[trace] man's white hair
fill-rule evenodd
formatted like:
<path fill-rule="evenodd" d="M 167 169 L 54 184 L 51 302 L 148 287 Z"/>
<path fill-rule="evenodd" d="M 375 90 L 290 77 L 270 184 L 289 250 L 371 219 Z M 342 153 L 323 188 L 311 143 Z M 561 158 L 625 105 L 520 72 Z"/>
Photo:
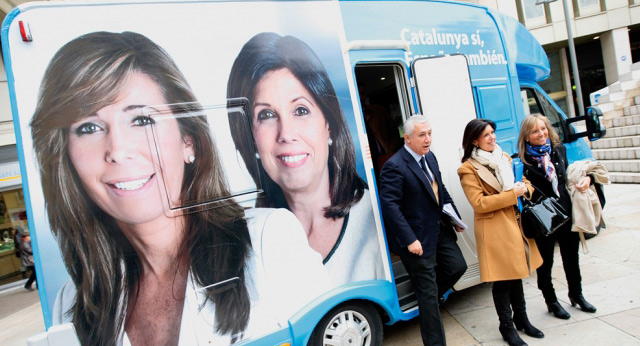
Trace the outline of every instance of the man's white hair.
<path fill-rule="evenodd" d="M 430 123 L 430 118 L 424 115 L 420 114 L 415 114 L 407 119 L 404 123 L 403 126 L 404 133 L 408 135 L 410 137 L 412 137 L 414 129 L 416 123 Z"/>

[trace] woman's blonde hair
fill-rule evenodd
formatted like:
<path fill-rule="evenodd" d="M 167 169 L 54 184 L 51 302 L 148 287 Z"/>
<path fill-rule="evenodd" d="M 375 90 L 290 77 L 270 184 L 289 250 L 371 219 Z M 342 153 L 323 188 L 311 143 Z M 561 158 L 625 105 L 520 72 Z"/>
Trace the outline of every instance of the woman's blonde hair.
<path fill-rule="evenodd" d="M 531 164 L 525 159 L 526 149 L 526 138 L 532 130 L 536 125 L 537 120 L 541 120 L 547 128 L 549 138 L 553 147 L 561 143 L 561 141 L 558 135 L 555 131 L 548 117 L 538 113 L 527 115 L 522 122 L 518 139 L 518 155 L 524 164 Z"/>

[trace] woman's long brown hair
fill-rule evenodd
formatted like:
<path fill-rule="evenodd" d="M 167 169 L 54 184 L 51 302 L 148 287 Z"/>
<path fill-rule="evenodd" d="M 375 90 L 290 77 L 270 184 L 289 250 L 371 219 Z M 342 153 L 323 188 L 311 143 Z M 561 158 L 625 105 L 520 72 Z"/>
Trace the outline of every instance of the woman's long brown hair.
<path fill-rule="evenodd" d="M 39 164 L 43 190 L 51 229 L 57 238 L 68 271 L 77 291 L 76 302 L 69 311 L 82 345 L 115 345 L 122 334 L 126 310 L 123 305 L 137 291 L 141 260 L 114 220 L 94 203 L 82 186 L 68 154 L 69 125 L 113 103 L 131 73 L 140 72 L 152 78 L 163 91 L 167 104 L 190 103 L 172 106 L 173 114 L 194 114 L 198 116 L 177 117 L 181 134 L 193 139 L 196 161 L 186 165 L 181 194 L 182 202 L 229 195 L 226 179 L 203 112 L 184 77 L 168 54 L 145 36 L 130 32 L 119 33 L 95 32 L 77 38 L 64 45 L 55 55 L 48 66 L 41 85 L 37 108 L 31 123 L 34 146 Z M 203 287 L 238 276 L 242 283 L 235 288 L 221 292 L 207 291 L 207 304 L 214 304 L 216 319 L 215 332 L 231 335 L 234 340 L 248 325 L 250 305 L 248 291 L 244 284 L 245 264 L 252 247 L 243 209 L 233 201 L 228 200 L 210 208 L 202 207 L 196 212 L 185 213 L 186 236 L 181 247 L 183 258 L 187 258 L 193 278 Z"/>

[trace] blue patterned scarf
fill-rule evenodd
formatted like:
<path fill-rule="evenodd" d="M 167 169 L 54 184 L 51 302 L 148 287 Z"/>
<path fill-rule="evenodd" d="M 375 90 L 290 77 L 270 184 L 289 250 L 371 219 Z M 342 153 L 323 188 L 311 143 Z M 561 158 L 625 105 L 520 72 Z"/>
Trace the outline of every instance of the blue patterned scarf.
<path fill-rule="evenodd" d="M 525 143 L 526 150 L 528 154 L 532 156 L 536 161 L 538 163 L 538 167 L 543 168 L 545 173 L 545 177 L 551 184 L 556 195 L 559 197 L 558 185 L 558 181 L 556 173 L 555 168 L 550 158 L 551 147 L 550 140 L 551 139 L 547 139 L 546 143 L 542 145 L 530 145 L 529 143 Z"/>

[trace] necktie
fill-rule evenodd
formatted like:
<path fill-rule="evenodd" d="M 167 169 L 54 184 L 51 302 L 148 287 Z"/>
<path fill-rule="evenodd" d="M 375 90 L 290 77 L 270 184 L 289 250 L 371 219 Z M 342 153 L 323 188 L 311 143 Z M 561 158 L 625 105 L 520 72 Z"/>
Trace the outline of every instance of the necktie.
<path fill-rule="evenodd" d="M 432 184 L 433 182 L 433 180 L 426 167 L 425 159 L 423 155 L 420 160 L 420 165 L 430 183 Z"/>

